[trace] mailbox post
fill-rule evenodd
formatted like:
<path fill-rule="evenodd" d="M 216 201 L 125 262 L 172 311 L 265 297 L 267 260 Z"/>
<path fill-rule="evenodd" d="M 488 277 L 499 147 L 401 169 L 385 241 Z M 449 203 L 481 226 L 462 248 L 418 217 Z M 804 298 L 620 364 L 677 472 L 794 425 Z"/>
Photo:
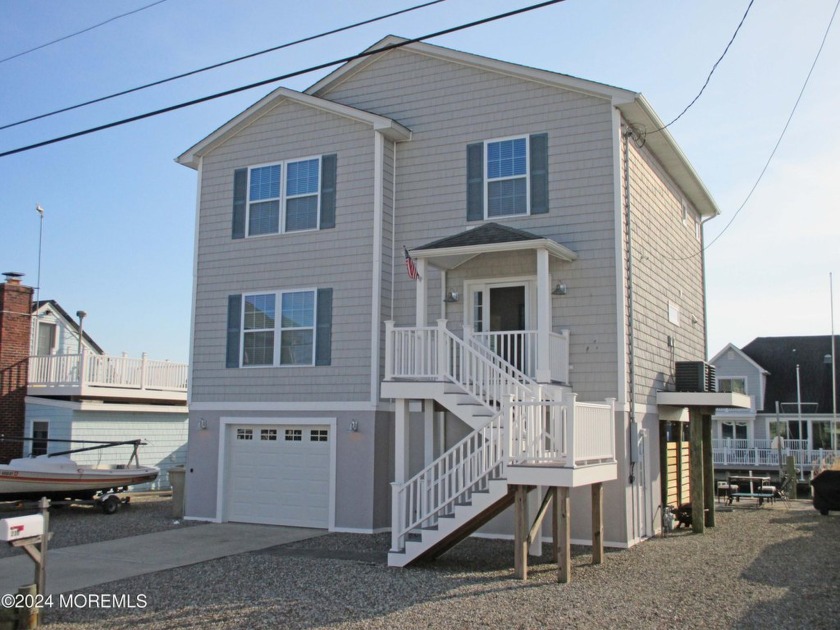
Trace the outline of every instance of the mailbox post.
<path fill-rule="evenodd" d="M 35 582 L 37 586 L 37 594 L 43 596 L 45 592 L 46 570 L 48 542 L 50 537 L 49 530 L 49 500 L 44 497 L 38 502 L 39 514 L 5 519 L 0 520 L 0 541 L 5 541 L 15 547 L 21 547 L 32 558 L 36 565 L 35 576 Z"/>

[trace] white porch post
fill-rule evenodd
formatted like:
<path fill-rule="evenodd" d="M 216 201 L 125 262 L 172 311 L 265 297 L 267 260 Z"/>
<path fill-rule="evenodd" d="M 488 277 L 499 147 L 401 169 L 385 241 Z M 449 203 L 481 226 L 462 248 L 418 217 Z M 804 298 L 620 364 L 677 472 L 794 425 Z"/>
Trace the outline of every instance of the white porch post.
<path fill-rule="evenodd" d="M 419 278 L 415 281 L 416 287 L 416 327 L 425 327 L 427 319 L 426 273 L 427 269 L 425 258 L 416 260 L 416 267 Z"/>
<path fill-rule="evenodd" d="M 551 316 L 551 281 L 549 273 L 549 252 L 543 248 L 536 251 L 537 259 L 537 349 L 536 373 L 535 378 L 537 382 L 546 383 L 551 382 L 551 376 L 549 350 L 550 334 L 552 325 Z"/>
<path fill-rule="evenodd" d="M 434 460 L 434 402 L 430 399 L 423 400 L 424 410 L 424 465 L 428 467 Z"/>
<path fill-rule="evenodd" d="M 400 489 L 408 478 L 408 455 L 409 451 L 408 438 L 409 400 L 401 398 L 395 400 L 395 464 L 394 481 L 391 485 L 392 489 L 392 522 L 391 527 L 392 537 L 391 552 L 397 552 L 402 550 L 404 546 L 400 532 L 403 526 L 402 522 L 404 512 L 401 503 Z"/>

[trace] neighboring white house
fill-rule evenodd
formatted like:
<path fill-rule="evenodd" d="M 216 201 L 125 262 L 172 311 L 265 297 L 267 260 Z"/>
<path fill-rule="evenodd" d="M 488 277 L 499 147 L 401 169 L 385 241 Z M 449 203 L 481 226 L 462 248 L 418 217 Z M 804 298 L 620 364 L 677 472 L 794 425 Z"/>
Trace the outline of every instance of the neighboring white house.
<path fill-rule="evenodd" d="M 715 467 L 719 469 L 764 469 L 777 470 L 779 466 L 779 450 L 771 445 L 777 435 L 785 438 L 782 456 L 793 455 L 800 471 L 805 472 L 838 448 L 838 424 L 836 420 L 836 404 L 831 403 L 840 380 L 832 386 L 832 345 L 830 335 L 819 336 L 758 337 L 740 349 L 730 343 L 711 359 L 716 368 L 718 391 L 743 393 L 751 398 L 751 409 L 721 409 L 713 417 L 713 438 Z"/>
<path fill-rule="evenodd" d="M 24 444 L 23 456 L 58 452 L 81 447 L 55 440 L 123 441 L 141 439 L 147 443 L 138 450 L 141 463 L 161 467 L 161 474 L 155 482 L 134 489 L 169 488 L 168 470 L 173 466 L 185 464 L 186 457 L 187 421 L 186 392 L 187 365 L 170 362 L 106 355 L 86 331 L 82 331 L 81 355 L 79 326 L 57 302 L 49 300 L 34 304 L 27 392 L 25 403 L 24 436 L 32 439 Z M 73 454 L 73 459 L 79 463 L 128 463 L 131 447 L 121 446 Z"/>
<path fill-rule="evenodd" d="M 641 94 L 589 81 L 390 36 L 369 49 L 382 51 L 345 64 L 302 93 L 280 87 L 177 158 L 199 174 L 186 504 L 189 518 L 308 526 L 348 532 L 392 531 L 392 564 L 435 553 L 483 524 L 483 535 L 512 535 L 510 512 L 487 522 L 515 500 L 520 507 L 536 485 L 538 495 L 572 496 L 572 540 L 630 546 L 658 532 L 665 493 L 660 470 L 660 423 L 684 422 L 687 397 L 658 401 L 658 392 L 674 388 L 675 360 L 703 360 L 706 341 L 702 222 L 718 215 L 716 204 L 660 120 Z M 603 535 L 592 529 L 591 499 L 603 504 Z"/>

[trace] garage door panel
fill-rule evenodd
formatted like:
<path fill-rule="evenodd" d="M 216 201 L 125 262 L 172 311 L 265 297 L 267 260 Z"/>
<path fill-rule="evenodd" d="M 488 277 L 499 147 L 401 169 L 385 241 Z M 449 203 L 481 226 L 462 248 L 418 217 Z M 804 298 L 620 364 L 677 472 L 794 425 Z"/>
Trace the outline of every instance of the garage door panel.
<path fill-rule="evenodd" d="M 328 528 L 330 465 L 330 436 L 323 425 L 286 427 L 273 425 L 248 425 L 231 427 L 228 437 L 227 457 L 228 467 L 227 518 L 232 521 Z M 313 433 L 319 440 L 326 436 L 327 441 L 312 441 Z M 287 435 L 300 439 L 286 439 Z M 237 436 L 251 436 L 250 440 Z M 263 438 L 275 435 L 276 439 Z"/>

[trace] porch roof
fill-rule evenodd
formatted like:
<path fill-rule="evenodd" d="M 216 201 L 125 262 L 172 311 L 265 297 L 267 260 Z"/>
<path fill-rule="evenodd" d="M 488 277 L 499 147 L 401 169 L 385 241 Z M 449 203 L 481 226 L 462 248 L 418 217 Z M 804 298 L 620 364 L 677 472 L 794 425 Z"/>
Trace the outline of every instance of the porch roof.
<path fill-rule="evenodd" d="M 576 253 L 553 240 L 522 230 L 490 222 L 477 227 L 412 249 L 411 253 L 415 258 L 424 259 L 435 266 L 447 270 L 454 269 L 477 256 L 486 253 L 532 250 L 547 250 L 550 256 L 568 262 L 578 259 Z"/>

